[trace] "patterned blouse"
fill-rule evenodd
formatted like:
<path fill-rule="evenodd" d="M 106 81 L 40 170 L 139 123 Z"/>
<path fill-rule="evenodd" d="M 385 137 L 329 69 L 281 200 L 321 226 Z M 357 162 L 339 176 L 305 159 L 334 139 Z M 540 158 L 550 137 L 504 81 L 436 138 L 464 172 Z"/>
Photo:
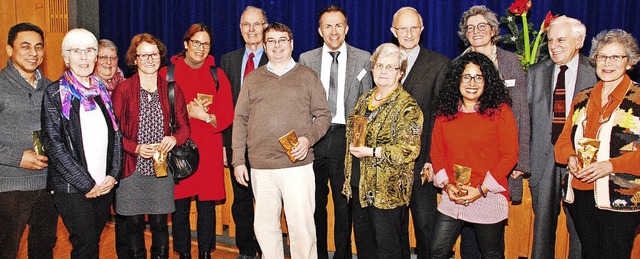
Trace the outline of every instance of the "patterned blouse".
<path fill-rule="evenodd" d="M 352 115 L 368 116 L 366 131 L 365 147 L 381 147 L 381 157 L 377 158 L 371 157 L 360 158 L 360 178 L 358 182 L 360 195 L 359 199 L 361 207 L 375 206 L 380 209 L 391 209 L 409 204 L 413 183 L 413 169 L 415 160 L 419 154 L 423 121 L 423 115 L 414 98 L 399 85 L 389 96 L 386 102 L 369 112 L 367 111 L 369 100 L 373 95 L 375 88 L 360 96 Z M 352 173 L 352 156 L 348 151 L 353 132 L 353 123 L 351 115 L 347 122 L 347 151 L 345 159 L 345 182 L 342 193 L 352 199 L 351 179 Z"/>
<path fill-rule="evenodd" d="M 160 143 L 164 135 L 164 131 L 163 127 L 164 123 L 164 119 L 159 98 L 159 94 L 157 90 L 153 92 L 149 92 L 141 87 L 140 90 L 140 111 L 139 118 L 138 137 L 137 142 L 141 144 L 147 144 Z M 138 155 L 137 160 L 136 171 L 139 171 L 143 175 L 148 176 L 155 175 L 152 158 L 146 159 Z"/>

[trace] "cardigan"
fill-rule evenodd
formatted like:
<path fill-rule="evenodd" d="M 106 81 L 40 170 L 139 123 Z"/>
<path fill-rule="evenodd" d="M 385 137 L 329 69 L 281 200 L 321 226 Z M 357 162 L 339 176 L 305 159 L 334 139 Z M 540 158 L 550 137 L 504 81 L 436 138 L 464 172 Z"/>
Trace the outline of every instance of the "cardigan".
<path fill-rule="evenodd" d="M 381 147 L 381 158 L 365 157 L 360 159 L 359 197 L 355 197 L 362 208 L 372 206 L 381 209 L 390 209 L 408 205 L 411 197 L 414 179 L 413 168 L 421 148 L 421 137 L 424 120 L 423 114 L 415 99 L 403 89 L 401 84 L 389 94 L 387 101 L 371 112 L 366 127 L 365 147 Z M 353 133 L 353 115 L 359 115 L 364 116 L 368 109 L 368 104 L 374 93 L 376 87 L 361 96 L 347 122 L 346 136 L 347 140 L 345 160 L 345 180 L 342 192 L 349 198 L 352 198 L 351 182 L 353 162 L 352 155 L 348 150 Z"/>
<path fill-rule="evenodd" d="M 9 58 L 7 66 L 0 71 L 0 192 L 15 191 L 25 191 L 42 190 L 46 188 L 47 176 L 47 170 L 31 170 L 20 167 L 24 150 L 33 150 L 33 142 L 32 131 L 41 129 L 40 115 L 42 97 L 45 87 L 52 82 L 41 76 L 36 88 L 32 87 L 21 75 Z M 42 75 L 41 71 L 37 68 L 36 73 Z"/>
<path fill-rule="evenodd" d="M 129 177 L 135 170 L 138 156 L 135 152 L 138 145 L 137 138 L 139 122 L 140 94 L 140 78 L 138 72 L 128 79 L 120 83 L 112 93 L 112 101 L 115 114 L 120 122 L 120 126 L 123 136 L 122 140 L 124 149 L 123 158 L 123 177 Z M 169 126 L 170 120 L 170 109 L 168 99 L 168 82 L 162 77 L 158 75 L 157 80 L 157 90 L 159 94 L 164 120 L 164 132 L 165 136 L 173 135 L 176 139 L 176 146 L 184 144 L 190 136 L 190 126 L 184 98 L 180 87 L 176 83 L 175 88 L 176 133 L 171 134 Z"/>
<path fill-rule="evenodd" d="M 625 75 L 622 81 L 610 94 L 612 101 L 607 110 L 603 111 L 601 106 L 602 80 L 597 84 L 578 93 L 574 99 L 562 132 L 557 141 L 554 149 L 556 162 L 566 164 L 570 155 L 576 154 L 574 147 L 574 140 L 578 126 L 578 118 L 581 113 L 586 113 L 587 127 L 584 131 L 584 137 L 591 138 L 596 138 L 599 125 L 598 121 L 602 112 L 603 117 L 615 116 L 613 126 L 610 131 L 610 143 L 601 143 L 601 145 L 609 145 L 609 155 L 613 168 L 613 172 L 622 172 L 636 175 L 640 175 L 640 167 L 638 163 L 640 159 L 640 122 L 640 86 Z M 572 187 L 581 190 L 591 190 L 595 187 L 593 183 L 584 183 L 575 177 L 572 182 Z M 588 104 L 588 109 L 584 110 Z"/>

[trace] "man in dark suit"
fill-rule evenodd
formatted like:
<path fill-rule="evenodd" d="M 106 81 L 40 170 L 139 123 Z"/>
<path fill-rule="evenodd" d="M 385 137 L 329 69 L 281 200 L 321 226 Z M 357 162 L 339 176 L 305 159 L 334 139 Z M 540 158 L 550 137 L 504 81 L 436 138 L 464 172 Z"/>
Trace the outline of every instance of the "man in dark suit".
<path fill-rule="evenodd" d="M 264 54 L 263 35 L 263 30 L 267 23 L 267 19 L 266 15 L 262 9 L 252 6 L 248 6 L 241 15 L 240 26 L 241 33 L 245 43 L 245 47 L 239 49 L 225 54 L 221 58 L 220 66 L 226 74 L 231 84 L 233 101 L 234 107 L 237 101 L 244 77 L 254 69 L 267 63 L 269 58 Z M 242 259 L 255 258 L 260 249 L 255 237 L 253 225 L 254 221 L 254 198 L 251 186 L 249 182 L 250 178 L 245 180 L 249 183 L 248 187 L 242 186 L 236 181 L 232 179 L 232 186 L 234 194 L 234 199 L 232 207 L 232 213 L 234 221 L 236 225 L 236 246 L 238 247 L 240 255 L 238 258 Z M 225 151 L 226 149 L 225 166 L 229 165 L 227 161 L 231 161 L 232 153 L 231 145 L 232 127 L 229 127 L 223 132 Z M 233 167 L 229 166 L 232 175 L 235 173 Z M 251 168 L 248 164 L 246 168 Z"/>
<path fill-rule="evenodd" d="M 553 21 L 550 25 L 548 33 L 548 48 L 551 59 L 534 64 L 528 68 L 527 81 L 527 93 L 530 112 L 531 126 L 531 175 L 529 181 L 535 218 L 534 223 L 534 238 L 532 250 L 532 258 L 554 258 L 557 221 L 560 212 L 561 190 L 561 179 L 567 165 L 559 165 L 554 162 L 553 146 L 555 142 L 554 129 L 557 120 L 560 130 L 564 124 L 564 117 L 554 121 L 554 112 L 564 112 L 565 116 L 569 113 L 570 105 L 575 94 L 588 87 L 594 86 L 597 82 L 594 68 L 590 65 L 587 57 L 578 53 L 583 44 L 586 34 L 586 28 L 581 22 L 575 19 L 562 16 Z M 570 244 L 570 258 L 580 258 L 580 245 L 570 217 L 567 217 L 567 226 L 571 235 Z M 563 84 L 565 89 L 563 98 L 557 97 L 556 92 L 559 84 Z"/>
<path fill-rule="evenodd" d="M 353 109 L 359 96 L 370 89 L 372 85 L 372 79 L 370 71 L 370 53 L 353 47 L 345 43 L 345 39 L 348 29 L 346 14 L 341 8 L 331 5 L 321 12 L 318 31 L 325 43 L 322 47 L 300 54 L 299 63 L 311 67 L 320 77 L 328 96 L 332 118 L 331 127 L 323 138 L 314 146 L 315 158 L 313 166 L 315 174 L 316 188 L 316 208 L 314 214 L 316 229 L 318 258 L 328 258 L 327 247 L 327 212 L 326 207 L 329 193 L 328 182 L 331 186 L 334 209 L 334 242 L 336 249 L 333 258 L 351 258 L 351 214 L 347 199 L 341 192 L 345 180 L 344 171 L 344 161 L 346 149 L 345 128 L 346 120 Z"/>
<path fill-rule="evenodd" d="M 415 230 L 416 244 L 416 251 L 419 259 L 430 258 L 430 243 L 433 232 L 433 225 L 437 209 L 436 197 L 437 193 L 436 188 L 431 182 L 434 173 L 430 161 L 430 153 L 431 136 L 435 115 L 432 111 L 431 104 L 436 97 L 451 63 L 448 58 L 440 54 L 419 46 L 420 37 L 424 27 L 422 18 L 415 8 L 407 7 L 402 7 L 394 14 L 391 31 L 398 41 L 401 48 L 407 52 L 408 60 L 407 74 L 402 81 L 403 88 L 415 98 L 424 115 L 421 150 L 420 154 L 416 161 L 414 169 L 414 182 L 410 206 Z M 424 174 L 426 181 L 421 181 Z M 408 229 L 408 218 L 406 224 Z"/>

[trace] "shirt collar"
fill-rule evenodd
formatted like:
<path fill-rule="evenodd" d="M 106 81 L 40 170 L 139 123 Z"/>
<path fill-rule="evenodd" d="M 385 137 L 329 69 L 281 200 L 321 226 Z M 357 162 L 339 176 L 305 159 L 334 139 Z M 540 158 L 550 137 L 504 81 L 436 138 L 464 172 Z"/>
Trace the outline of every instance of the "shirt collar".
<path fill-rule="evenodd" d="M 285 74 L 290 71 L 294 67 L 296 63 L 293 58 L 290 58 L 290 60 L 286 67 L 279 73 L 276 73 L 271 64 L 271 61 L 268 62 L 266 66 L 267 70 L 279 76 L 281 76 Z"/>
<path fill-rule="evenodd" d="M 421 46 L 417 45 L 415 47 L 409 50 L 406 50 L 406 52 L 407 56 L 412 58 L 417 59 L 418 53 L 419 55 L 420 47 Z"/>
<path fill-rule="evenodd" d="M 248 56 L 249 54 L 254 53 L 255 56 L 259 56 L 259 55 L 263 54 L 264 50 L 264 46 L 262 46 L 254 52 L 252 52 L 250 48 L 246 46 L 245 47 L 245 55 L 247 55 Z"/>
<path fill-rule="evenodd" d="M 578 70 L 579 60 L 579 55 L 577 55 L 573 58 L 566 64 L 569 70 L 574 72 Z M 556 64 L 555 63 L 555 67 L 556 71 L 560 71 L 560 65 Z"/>
<path fill-rule="evenodd" d="M 335 51 L 337 51 L 341 53 L 346 53 L 346 42 L 342 42 L 344 43 Z M 332 51 L 326 44 L 327 43 L 324 43 L 322 48 L 322 52 L 324 53 L 328 53 Z M 342 56 L 341 54 L 339 57 Z"/>

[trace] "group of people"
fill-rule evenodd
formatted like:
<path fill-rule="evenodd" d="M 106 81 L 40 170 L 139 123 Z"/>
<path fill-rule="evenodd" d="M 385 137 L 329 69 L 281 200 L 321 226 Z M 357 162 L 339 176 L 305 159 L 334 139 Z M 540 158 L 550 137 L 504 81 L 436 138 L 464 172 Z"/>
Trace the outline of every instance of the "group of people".
<path fill-rule="evenodd" d="M 232 212 L 236 227 L 236 242 L 241 258 L 285 258 L 280 224 L 282 209 L 286 213 L 291 258 L 327 258 L 327 203 L 330 189 L 334 206 L 334 258 L 351 258 L 351 231 L 353 227 L 358 258 L 409 258 L 409 211 L 413 217 L 417 258 L 449 258 L 456 239 L 462 235 L 462 258 L 504 258 L 504 233 L 510 205 L 522 202 L 523 178 L 528 176 L 535 216 L 532 258 L 554 258 L 556 221 L 561 207 L 561 180 L 567 174 L 572 199 L 565 199 L 568 229 L 571 235 L 571 258 L 629 258 L 640 217 L 638 207 L 602 207 L 602 200 L 594 196 L 594 182 L 604 182 L 618 174 L 639 175 L 640 87 L 625 73 L 640 60 L 640 51 L 634 37 L 620 29 L 600 32 L 593 40 L 589 58 L 579 54 L 587 32 L 581 21 L 561 15 L 547 29 L 549 59 L 530 66 L 525 72 L 516 55 L 498 47 L 499 22 L 495 13 L 483 6 L 473 6 L 463 14 L 458 33 L 468 48 L 453 60 L 418 45 L 425 25 L 416 8 L 404 7 L 395 12 L 390 29 L 399 44 L 383 43 L 371 54 L 344 42 L 349 29 L 344 9 L 331 5 L 320 12 L 318 30 L 324 45 L 301 54 L 298 63 L 292 57 L 294 42 L 290 28 L 282 23 L 269 23 L 263 10 L 249 5 L 241 15 L 239 27 L 246 46 L 221 56 L 219 68 L 211 54 L 212 35 L 206 24 L 190 25 L 183 39 L 184 50 L 171 57 L 168 66 L 162 67 L 168 52 L 160 40 L 147 32 L 134 36 L 125 56 L 127 65 L 136 72 L 126 80 L 119 67 L 117 48 L 110 40 L 99 40 L 85 29 L 71 29 L 63 39 L 62 54 L 68 70 L 54 83 L 43 77 L 39 67 L 44 55 L 44 35 L 39 27 L 23 22 L 10 29 L 7 50 L 10 60 L 0 74 L 0 150 L 0 226 L 0 258 L 15 258 L 24 226 L 29 223 L 29 257 L 50 258 L 55 243 L 58 213 L 69 232 L 73 258 L 98 258 L 100 236 L 114 206 L 116 227 L 116 250 L 119 258 L 147 258 L 143 232 L 147 220 L 152 233 L 151 258 L 169 258 L 168 213 L 172 215 L 173 250 L 183 258 L 191 258 L 190 206 L 196 200 L 198 258 L 209 258 L 215 247 L 215 204 L 225 199 L 223 169 L 230 167 L 234 197 Z M 190 138 L 198 145 L 201 158 L 196 173 L 176 183 L 154 167 L 153 156 L 184 144 Z M 600 141 L 596 160 L 586 164 L 578 149 L 584 138 Z M 46 155 L 33 151 L 34 131 L 40 131 Z M 293 149 L 285 150 L 278 139 L 294 134 Z M 638 204 L 617 196 L 616 204 Z"/>

